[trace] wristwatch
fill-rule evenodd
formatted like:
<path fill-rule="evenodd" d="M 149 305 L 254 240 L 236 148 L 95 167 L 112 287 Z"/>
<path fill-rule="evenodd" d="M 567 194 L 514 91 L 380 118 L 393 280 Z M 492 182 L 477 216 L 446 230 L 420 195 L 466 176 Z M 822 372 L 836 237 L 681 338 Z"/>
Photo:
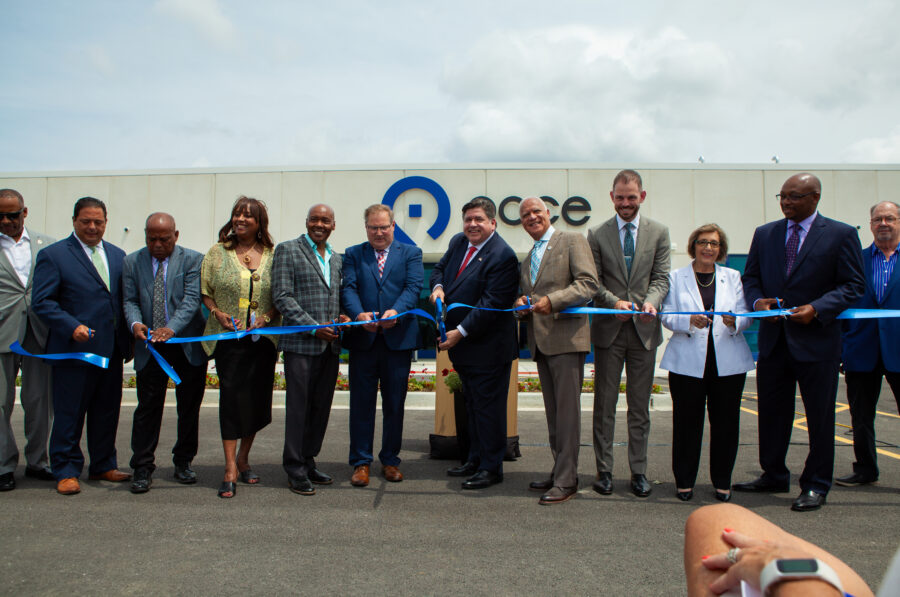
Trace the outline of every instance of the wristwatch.
<path fill-rule="evenodd" d="M 760 575 L 760 587 L 763 595 L 769 595 L 771 590 L 779 583 L 793 580 L 808 579 L 818 579 L 832 585 L 843 595 L 843 588 L 836 572 L 827 564 L 821 560 L 809 558 L 811 559 L 777 559 L 770 562 L 764 567 Z"/>

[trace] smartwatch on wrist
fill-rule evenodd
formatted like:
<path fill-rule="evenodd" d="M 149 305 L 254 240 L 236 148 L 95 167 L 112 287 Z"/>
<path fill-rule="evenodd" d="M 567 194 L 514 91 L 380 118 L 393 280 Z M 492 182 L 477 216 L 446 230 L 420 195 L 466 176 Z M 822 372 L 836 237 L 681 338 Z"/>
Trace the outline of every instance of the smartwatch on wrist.
<path fill-rule="evenodd" d="M 763 595 L 768 595 L 778 583 L 794 580 L 809 579 L 817 579 L 825 582 L 833 586 L 843 595 L 843 588 L 836 572 L 827 564 L 821 560 L 809 558 L 810 559 L 777 559 L 770 562 L 764 567 L 760 575 L 760 588 Z"/>

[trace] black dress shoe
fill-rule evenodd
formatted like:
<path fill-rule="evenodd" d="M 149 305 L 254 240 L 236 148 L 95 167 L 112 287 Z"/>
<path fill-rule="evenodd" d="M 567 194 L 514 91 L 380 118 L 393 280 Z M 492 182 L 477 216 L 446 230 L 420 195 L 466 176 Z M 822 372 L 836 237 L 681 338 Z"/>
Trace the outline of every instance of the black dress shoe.
<path fill-rule="evenodd" d="M 327 474 L 322 472 L 315 468 L 314 468 L 308 472 L 308 477 L 311 482 L 315 484 L 324 485 L 328 485 L 333 483 L 333 478 Z"/>
<path fill-rule="evenodd" d="M 529 486 L 529 490 L 534 491 L 540 491 L 545 492 L 553 487 L 553 481 L 552 477 L 546 480 L 530 482 Z"/>
<path fill-rule="evenodd" d="M 34 478 L 39 480 L 50 481 L 54 481 L 56 480 L 50 469 L 46 467 L 38 468 L 26 467 L 25 472 L 25 476 L 30 478 Z"/>
<path fill-rule="evenodd" d="M 732 492 L 724 492 L 716 490 L 714 493 L 716 499 L 721 502 L 730 502 L 732 498 Z"/>
<path fill-rule="evenodd" d="M 772 482 L 761 476 L 753 481 L 733 484 L 732 489 L 737 491 L 750 492 L 774 492 L 772 493 L 787 492 L 789 489 L 789 484 Z"/>
<path fill-rule="evenodd" d="M 462 488 L 471 490 L 476 489 L 482 489 L 502 482 L 503 478 L 502 474 L 495 473 L 485 470 L 481 470 L 461 484 Z"/>
<path fill-rule="evenodd" d="M 470 477 L 478 472 L 477 470 L 477 466 L 474 462 L 467 461 L 467 462 L 459 466 L 448 469 L 446 472 L 448 476 L 457 477 Z"/>
<path fill-rule="evenodd" d="M 676 495 L 678 499 L 684 502 L 690 501 L 693 496 L 693 490 L 688 490 L 686 491 L 676 491 Z"/>
<path fill-rule="evenodd" d="M 289 477 L 289 487 L 292 492 L 302 495 L 315 495 L 315 490 L 308 476 L 303 476 L 301 477 Z"/>
<path fill-rule="evenodd" d="M 13 472 L 11 472 L 0 475 L 0 491 L 9 491 L 15 489 L 16 485 Z"/>
<path fill-rule="evenodd" d="M 600 472 L 598 475 L 598 479 L 593 482 L 592 487 L 598 493 L 602 495 L 612 495 L 613 489 L 612 476 L 610 472 Z"/>
<path fill-rule="evenodd" d="M 820 508 L 826 503 L 826 496 L 811 490 L 807 490 L 802 492 L 794 501 L 791 507 L 791 510 L 796 511 L 812 511 Z"/>
<path fill-rule="evenodd" d="M 651 486 L 645 475 L 641 474 L 633 474 L 631 478 L 631 489 L 633 494 L 638 497 L 647 497 L 651 492 Z"/>
<path fill-rule="evenodd" d="M 189 464 L 183 466 L 175 464 L 174 478 L 181 484 L 195 484 L 197 481 L 196 473 L 191 469 Z"/>
<path fill-rule="evenodd" d="M 845 476 L 836 478 L 835 483 L 842 486 L 851 487 L 873 483 L 877 481 L 877 477 L 871 477 L 854 472 Z"/>
<path fill-rule="evenodd" d="M 151 472 L 147 469 L 139 469 L 134 472 L 130 489 L 131 493 L 139 494 L 148 492 L 152 484 Z"/>

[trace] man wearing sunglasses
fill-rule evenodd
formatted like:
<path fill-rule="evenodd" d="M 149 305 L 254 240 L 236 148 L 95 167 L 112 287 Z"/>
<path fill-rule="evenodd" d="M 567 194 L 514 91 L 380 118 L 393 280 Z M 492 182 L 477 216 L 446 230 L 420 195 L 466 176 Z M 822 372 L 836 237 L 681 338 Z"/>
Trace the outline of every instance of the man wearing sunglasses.
<path fill-rule="evenodd" d="M 53 242 L 52 238 L 25 228 L 25 220 L 28 213 L 22 194 L 12 189 L 1 189 L 0 194 L 0 311 L 0 371 L 0 413 L 0 492 L 15 489 L 14 472 L 18 464 L 19 454 L 10 422 L 16 396 L 15 384 L 18 373 L 22 371 L 22 388 L 20 399 L 24 412 L 26 476 L 44 480 L 55 479 L 49 469 L 48 445 L 51 410 L 51 386 L 50 367 L 40 359 L 23 356 L 10 352 L 9 346 L 16 341 L 31 353 L 44 352 L 47 336 L 47 327 L 31 310 L 31 294 L 35 260 L 39 251 Z"/>

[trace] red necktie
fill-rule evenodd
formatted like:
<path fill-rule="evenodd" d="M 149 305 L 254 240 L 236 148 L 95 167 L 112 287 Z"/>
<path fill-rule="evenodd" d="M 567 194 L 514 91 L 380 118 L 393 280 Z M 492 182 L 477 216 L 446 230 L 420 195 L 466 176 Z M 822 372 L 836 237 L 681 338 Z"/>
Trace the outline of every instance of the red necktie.
<path fill-rule="evenodd" d="M 386 253 L 385 249 L 380 251 L 376 251 L 376 258 L 379 275 L 379 279 L 383 277 L 383 273 L 386 260 Z"/>
<path fill-rule="evenodd" d="M 474 253 L 478 250 L 475 246 L 470 246 L 466 255 L 457 273 L 456 277 L 458 278 L 461 273 L 465 269 Z"/>

